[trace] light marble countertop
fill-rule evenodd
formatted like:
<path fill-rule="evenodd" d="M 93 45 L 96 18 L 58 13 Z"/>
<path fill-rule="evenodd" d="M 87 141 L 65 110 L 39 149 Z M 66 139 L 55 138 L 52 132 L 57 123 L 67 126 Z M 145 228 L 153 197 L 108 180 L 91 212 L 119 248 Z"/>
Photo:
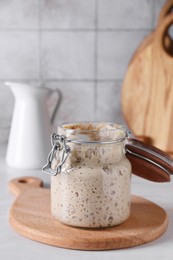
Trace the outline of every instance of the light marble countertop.
<path fill-rule="evenodd" d="M 133 175 L 132 182 L 132 193 L 136 195 L 142 196 L 156 203 L 167 211 L 169 218 L 169 225 L 165 234 L 157 240 L 144 245 L 122 250 L 98 251 L 87 251 L 69 250 L 55 247 L 39 243 L 21 236 L 13 230 L 8 221 L 9 210 L 14 200 L 14 197 L 8 189 L 8 183 L 10 179 L 23 176 L 25 175 L 36 176 L 43 179 L 45 184 L 48 186 L 50 182 L 49 177 L 40 171 L 29 171 L 12 169 L 6 165 L 5 160 L 6 146 L 1 145 L 0 150 L 0 259 L 10 260 L 21 259 L 29 260 L 42 259 L 42 260 L 47 259 L 71 260 L 76 259 L 89 260 L 105 259 L 103 260 L 116 259 L 128 259 L 138 260 L 140 255 L 141 260 L 148 258 L 154 260 L 164 260 L 173 259 L 173 182 L 169 183 L 163 184 L 153 183 L 137 177 Z M 173 175 L 171 180 L 173 181 Z"/>

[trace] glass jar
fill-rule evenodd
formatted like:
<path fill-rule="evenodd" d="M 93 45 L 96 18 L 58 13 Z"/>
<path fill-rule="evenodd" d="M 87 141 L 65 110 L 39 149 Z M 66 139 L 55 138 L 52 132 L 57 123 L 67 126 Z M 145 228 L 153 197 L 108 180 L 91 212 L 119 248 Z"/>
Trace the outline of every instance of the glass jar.
<path fill-rule="evenodd" d="M 115 124 L 105 123 L 86 123 L 64 124 L 58 127 L 58 134 L 52 134 L 52 142 L 53 148 L 49 156 L 49 164 L 43 169 L 51 173 L 51 210 L 53 217 L 65 224 L 80 227 L 92 228 L 105 227 L 117 225 L 125 221 L 130 216 L 130 195 L 131 173 L 131 165 L 125 154 L 124 143 L 128 133 L 123 127 Z"/>

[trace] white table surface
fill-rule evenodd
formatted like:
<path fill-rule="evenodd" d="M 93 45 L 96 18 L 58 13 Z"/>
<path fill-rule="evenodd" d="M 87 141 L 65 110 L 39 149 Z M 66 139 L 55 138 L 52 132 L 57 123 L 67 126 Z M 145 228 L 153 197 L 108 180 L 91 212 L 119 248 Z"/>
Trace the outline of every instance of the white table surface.
<path fill-rule="evenodd" d="M 8 189 L 8 182 L 13 178 L 20 177 L 25 175 L 36 176 L 43 179 L 47 187 L 50 183 L 49 177 L 38 170 L 29 171 L 12 169 L 6 165 L 5 160 L 6 147 L 1 144 L 0 151 L 0 260 L 18 260 L 22 259 L 27 260 L 27 259 L 32 260 L 38 259 L 42 260 L 46 259 L 71 260 L 76 259 L 89 260 L 87 259 L 93 260 L 102 259 L 106 260 L 121 259 L 119 260 L 127 259 L 140 260 L 146 259 L 151 260 L 156 260 L 173 259 L 173 175 L 171 183 L 162 183 L 162 184 L 150 182 L 140 178 L 133 176 L 132 181 L 132 193 L 136 195 L 142 196 L 156 203 L 167 211 L 169 218 L 169 225 L 166 233 L 156 240 L 147 244 L 128 249 L 104 251 L 81 251 L 64 249 L 43 244 L 33 241 L 20 235 L 13 230 L 8 221 L 9 210 L 15 198 Z"/>

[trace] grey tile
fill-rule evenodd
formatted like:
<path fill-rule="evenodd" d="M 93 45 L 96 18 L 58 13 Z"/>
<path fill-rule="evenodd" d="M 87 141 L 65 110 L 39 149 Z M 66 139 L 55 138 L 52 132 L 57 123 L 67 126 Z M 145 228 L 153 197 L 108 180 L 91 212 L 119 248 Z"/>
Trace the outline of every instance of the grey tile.
<path fill-rule="evenodd" d="M 61 91 L 62 95 L 62 101 L 58 111 L 55 118 L 54 123 L 55 126 L 62 122 L 79 121 L 90 121 L 94 119 L 94 84 L 91 82 L 45 82 L 44 85 L 53 89 L 57 89 L 57 88 Z"/>
<path fill-rule="evenodd" d="M 124 125 L 124 122 L 121 110 L 121 88 L 122 82 L 98 82 L 97 87 L 97 105 L 96 120 L 102 121 L 113 122 Z"/>
<path fill-rule="evenodd" d="M 112 28 L 125 29 L 142 29 L 151 28 L 152 22 L 152 1 L 154 0 L 132 0 L 128 1 L 116 0 L 99 0 L 98 3 L 98 22 L 99 28 L 103 28 L 105 29 L 109 28 L 114 29 Z"/>
<path fill-rule="evenodd" d="M 89 29 L 94 28 L 95 10 L 95 1 L 93 0 L 55 0 L 47 1 L 49 0 L 43 0 L 42 3 L 42 7 L 41 18 L 42 16 L 41 24 L 42 28 L 55 29 L 80 29 L 78 28 Z"/>
<path fill-rule="evenodd" d="M 42 70 L 43 78 L 48 79 L 93 79 L 94 75 L 94 32 L 42 32 L 42 42 L 41 51 L 42 63 L 41 61 L 42 66 Z"/>
<path fill-rule="evenodd" d="M 11 0 L 9 1 L 0 1 L 0 29 L 27 29 L 37 29 L 39 25 L 39 5 L 38 0 L 31 0 L 27 1 L 19 0 Z"/>
<path fill-rule="evenodd" d="M 165 3 L 167 1 L 165 0 L 153 0 L 154 6 L 153 4 L 154 8 L 154 14 L 153 21 L 154 19 L 153 24 L 154 22 L 154 27 L 156 27 L 160 13 L 161 9 Z"/>
<path fill-rule="evenodd" d="M 98 46 L 97 75 L 99 79 L 123 79 L 124 76 L 127 68 L 127 66 L 132 55 L 140 43 L 148 33 L 148 31 L 144 31 L 140 30 L 142 31 L 130 31 L 108 32 L 99 32 L 98 35 Z"/>
<path fill-rule="evenodd" d="M 9 31 L 11 32 L 0 31 L 0 69 L 1 67 L 0 74 L 0 79 L 38 79 L 39 75 L 39 57 L 38 38 L 38 34 L 35 32 L 15 32 Z"/>

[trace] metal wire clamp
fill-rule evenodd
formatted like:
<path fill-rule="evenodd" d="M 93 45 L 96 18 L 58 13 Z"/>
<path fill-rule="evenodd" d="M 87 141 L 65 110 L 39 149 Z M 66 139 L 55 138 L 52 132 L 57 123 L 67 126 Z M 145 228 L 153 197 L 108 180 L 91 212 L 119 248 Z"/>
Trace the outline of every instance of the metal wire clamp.
<path fill-rule="evenodd" d="M 54 133 L 51 136 L 52 149 L 51 150 L 48 156 L 47 160 L 47 164 L 42 168 L 43 172 L 44 172 L 52 176 L 56 176 L 57 174 L 61 173 L 61 169 L 63 164 L 64 164 L 67 159 L 68 156 L 70 152 L 70 146 L 67 145 L 66 141 L 66 137 L 63 135 L 58 135 Z M 56 156 L 57 151 L 62 151 L 62 157 L 59 163 L 56 167 L 56 169 L 52 169 L 51 166 L 53 160 Z"/>

